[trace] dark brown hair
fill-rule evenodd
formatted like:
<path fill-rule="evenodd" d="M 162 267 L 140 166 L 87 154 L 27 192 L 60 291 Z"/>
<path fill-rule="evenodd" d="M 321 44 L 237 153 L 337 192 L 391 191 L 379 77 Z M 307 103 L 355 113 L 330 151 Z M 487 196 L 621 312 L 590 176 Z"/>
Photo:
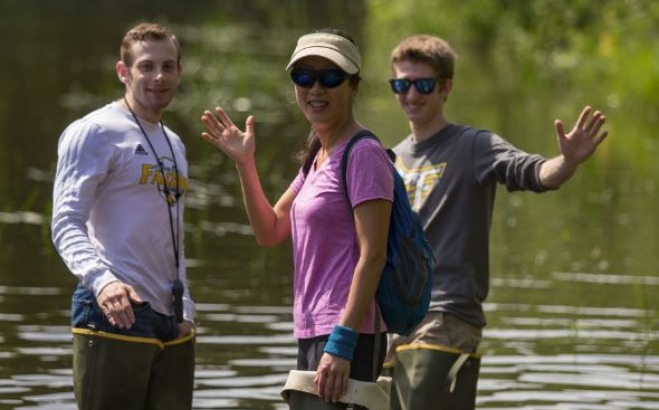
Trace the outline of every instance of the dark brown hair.
<path fill-rule="evenodd" d="M 171 31 L 165 27 L 155 23 L 144 22 L 138 24 L 132 28 L 125 34 L 120 47 L 120 57 L 126 66 L 130 67 L 134 62 L 134 57 L 132 54 L 132 47 L 136 42 L 148 40 L 162 40 L 171 39 L 176 47 L 178 56 L 177 59 L 177 64 L 180 64 L 181 60 L 181 53 L 179 41 Z"/>

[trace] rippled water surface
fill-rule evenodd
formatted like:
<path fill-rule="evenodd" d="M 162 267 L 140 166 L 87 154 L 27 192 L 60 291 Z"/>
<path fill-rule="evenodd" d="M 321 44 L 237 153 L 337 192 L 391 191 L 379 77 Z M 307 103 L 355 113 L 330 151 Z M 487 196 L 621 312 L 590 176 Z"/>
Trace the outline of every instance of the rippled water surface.
<path fill-rule="evenodd" d="M 113 67 L 118 40 L 130 20 L 163 16 L 180 32 L 185 48 L 186 80 L 165 121 L 185 137 L 191 168 L 191 188 L 186 199 L 186 252 L 191 291 L 197 305 L 198 333 L 194 409 L 284 409 L 279 392 L 295 363 L 296 345 L 292 335 L 290 243 L 266 251 L 256 246 L 246 221 L 234 166 L 199 140 L 198 114 L 209 105 L 225 104 L 241 122 L 248 111 L 257 113 L 257 156 L 267 194 L 276 199 L 296 172 L 295 154 L 308 130 L 295 105 L 283 67 L 293 39 L 313 27 L 349 23 L 349 29 L 368 47 L 366 2 L 349 0 L 332 3 L 283 1 L 277 11 L 267 2 L 209 2 L 202 5 L 174 6 L 176 2 L 154 1 L 159 12 L 99 1 L 94 12 L 82 0 L 41 7 L 29 2 L 4 2 L 9 11 L 0 13 L 0 35 L 14 39 L 0 66 L 0 87 L 13 103 L 0 103 L 0 159 L 2 163 L 0 216 L 0 409 L 74 409 L 71 369 L 70 299 L 75 283 L 50 244 L 48 226 L 57 136 L 68 122 L 118 95 Z M 636 162 L 615 155 L 622 144 L 634 143 L 635 135 L 617 135 L 560 191 L 541 195 L 499 191 L 492 227 L 491 292 L 485 305 L 489 322 L 484 334 L 478 396 L 478 409 L 583 410 L 659 409 L 659 259 L 657 255 L 659 224 L 656 211 L 659 170 L 654 162 Z M 391 145 L 401 135 L 387 135 L 390 129 L 400 129 L 401 119 L 384 108 L 395 104 L 385 87 L 373 81 L 365 85 L 366 98 L 357 107 Z M 498 130 L 522 147 L 555 153 L 555 145 L 522 135 L 519 124 L 529 124 L 527 112 L 516 114 L 515 102 L 497 101 L 507 116 Z M 467 98 L 456 89 L 455 117 L 467 118 L 475 112 L 491 118 L 500 114 L 486 98 L 467 111 L 457 103 Z M 637 151 L 656 158 L 657 138 L 647 138 Z M 613 112 L 609 126 L 623 128 Z M 657 133 L 648 127 L 642 134 Z"/>
<path fill-rule="evenodd" d="M 477 408 L 569 409 L 659 409 L 659 357 L 657 347 L 656 317 L 654 311 L 637 307 L 632 300 L 611 298 L 608 304 L 587 304 L 588 292 L 606 292 L 606 286 L 614 286 L 618 293 L 633 292 L 634 283 L 644 283 L 648 293 L 657 294 L 656 278 L 597 274 L 569 274 L 555 272 L 547 280 L 493 278 L 493 294 L 508 293 L 486 304 L 491 325 L 485 330 Z M 198 355 L 193 408 L 204 409 L 285 409 L 278 395 L 289 371 L 295 364 L 296 347 L 292 331 L 288 273 L 247 267 L 250 262 L 244 260 L 246 267 L 227 268 L 224 263 L 211 262 L 218 269 L 206 269 L 203 260 L 191 272 L 193 292 L 198 302 Z M 0 408 L 18 408 L 59 409 L 74 408 L 71 378 L 71 351 L 68 306 L 71 288 L 70 284 L 59 286 L 0 286 L 3 349 L 0 355 Z M 571 303 L 552 303 L 551 296 L 563 288 L 577 289 Z M 543 302 L 529 303 L 535 291 L 546 295 Z M 253 279 L 261 271 L 272 277 L 263 281 Z"/>

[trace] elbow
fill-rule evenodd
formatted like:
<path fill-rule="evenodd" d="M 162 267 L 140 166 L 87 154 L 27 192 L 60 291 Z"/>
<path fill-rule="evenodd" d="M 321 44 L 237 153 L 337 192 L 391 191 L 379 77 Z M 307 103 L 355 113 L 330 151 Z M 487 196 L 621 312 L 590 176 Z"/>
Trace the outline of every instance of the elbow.
<path fill-rule="evenodd" d="M 540 183 L 543 191 L 550 191 L 559 189 L 561 186 L 563 184 L 556 181 L 545 180 L 547 181 L 541 181 Z"/>
<path fill-rule="evenodd" d="M 376 272 L 378 281 L 385 266 L 387 258 L 386 250 L 382 250 L 370 255 L 367 261 L 368 266 L 373 267 L 373 272 Z"/>
<path fill-rule="evenodd" d="M 62 247 L 63 239 L 66 234 L 61 220 L 58 216 L 54 216 L 51 220 L 49 227 L 50 229 L 50 236 L 51 242 L 55 248 L 59 252 Z"/>
<path fill-rule="evenodd" d="M 268 248 L 273 247 L 283 242 L 284 238 L 268 235 L 255 235 L 255 239 L 258 246 L 262 248 Z"/>
<path fill-rule="evenodd" d="M 276 244 L 273 240 L 269 240 L 265 238 L 263 238 L 255 237 L 257 245 L 262 248 L 267 248 L 275 246 Z"/>
<path fill-rule="evenodd" d="M 259 247 L 266 248 L 272 247 L 277 245 L 281 243 L 290 237 L 290 230 L 285 227 L 278 226 L 275 224 L 274 226 L 265 228 L 251 227 L 256 241 Z"/>

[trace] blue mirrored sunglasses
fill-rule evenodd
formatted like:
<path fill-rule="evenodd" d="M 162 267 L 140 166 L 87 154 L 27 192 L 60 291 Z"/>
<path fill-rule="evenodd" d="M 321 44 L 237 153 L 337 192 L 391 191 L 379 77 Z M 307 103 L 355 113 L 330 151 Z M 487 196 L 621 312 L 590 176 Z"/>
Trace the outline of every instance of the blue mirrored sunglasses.
<path fill-rule="evenodd" d="M 323 88 L 335 88 L 342 84 L 346 78 L 347 74 L 340 69 L 315 70 L 294 68 L 291 72 L 290 75 L 293 82 L 298 86 L 311 89 L 317 80 Z"/>
<path fill-rule="evenodd" d="M 434 91 L 435 86 L 437 82 L 441 77 L 437 78 L 420 78 L 412 80 L 408 79 L 389 79 L 392 91 L 397 94 L 404 94 L 411 88 L 412 84 L 420 94 L 428 95 Z"/>

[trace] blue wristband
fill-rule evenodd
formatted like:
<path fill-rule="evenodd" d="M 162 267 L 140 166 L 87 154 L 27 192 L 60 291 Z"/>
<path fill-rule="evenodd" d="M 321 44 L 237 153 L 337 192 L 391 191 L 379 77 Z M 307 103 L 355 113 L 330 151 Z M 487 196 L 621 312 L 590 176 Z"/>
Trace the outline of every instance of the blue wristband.
<path fill-rule="evenodd" d="M 335 325 L 324 348 L 324 352 L 352 361 L 355 348 L 356 348 L 359 335 L 359 333 L 349 327 L 340 325 Z"/>

